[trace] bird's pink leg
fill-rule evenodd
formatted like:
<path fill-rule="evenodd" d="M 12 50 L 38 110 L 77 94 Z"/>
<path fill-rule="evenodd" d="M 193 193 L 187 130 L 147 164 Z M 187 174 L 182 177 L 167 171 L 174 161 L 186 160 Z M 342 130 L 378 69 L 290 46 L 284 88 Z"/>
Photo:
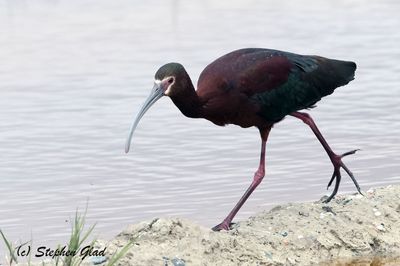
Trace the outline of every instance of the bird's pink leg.
<path fill-rule="evenodd" d="M 265 156 L 266 144 L 269 133 L 271 128 L 265 129 L 260 129 L 260 132 L 262 141 L 261 150 L 260 161 L 258 169 L 255 173 L 253 180 L 250 186 L 241 198 L 236 205 L 228 215 L 223 221 L 223 222 L 212 228 L 213 231 L 228 230 L 230 229 L 230 226 L 233 219 L 242 206 L 244 204 L 251 194 L 262 181 L 265 174 Z"/>
<path fill-rule="evenodd" d="M 362 194 L 359 186 L 353 174 L 342 161 L 342 158 L 348 155 L 354 154 L 358 150 L 353 150 L 340 155 L 335 154 L 330 147 L 320 132 L 310 115 L 306 113 L 299 112 L 295 112 L 290 114 L 291 115 L 299 119 L 300 119 L 310 127 L 324 148 L 328 155 L 334 167 L 334 171 L 330 180 L 327 187 L 328 189 L 336 177 L 335 187 L 332 194 L 324 202 L 328 202 L 337 194 L 341 178 L 340 168 L 343 168 L 348 174 L 351 178 L 355 185 L 359 193 Z"/>

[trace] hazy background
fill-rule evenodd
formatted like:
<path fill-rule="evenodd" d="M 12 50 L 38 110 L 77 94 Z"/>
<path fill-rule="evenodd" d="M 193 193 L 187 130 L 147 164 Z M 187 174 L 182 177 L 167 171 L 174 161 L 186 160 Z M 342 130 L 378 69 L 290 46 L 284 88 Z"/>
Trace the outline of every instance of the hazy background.
<path fill-rule="evenodd" d="M 127 156 L 124 152 L 124 143 L 131 123 L 153 84 L 154 73 L 164 62 L 177 61 L 184 65 L 195 83 L 202 69 L 214 59 L 232 50 L 245 47 L 264 47 L 355 61 L 358 65 L 355 80 L 321 101 L 311 113 L 330 145 L 339 153 L 358 148 L 362 151 L 344 159 L 365 191 L 370 187 L 400 183 L 400 91 L 400 38 L 400 1 L 210 1 L 58 0 L 0 0 L 0 227 L 12 241 L 33 239 L 36 245 L 64 244 L 70 229 L 69 221 L 77 208 L 84 210 L 88 201 L 88 224 L 97 223 L 95 235 L 109 239 L 129 224 L 159 216 L 183 216 L 205 226 L 214 226 L 225 217 L 250 183 L 258 164 L 260 139 L 256 128 L 244 129 L 234 126 L 218 127 L 205 120 L 195 120 L 184 117 L 168 98 L 163 98 L 146 114 L 133 139 L 133 148 Z M 267 147 L 267 169 L 266 178 L 239 213 L 236 221 L 277 204 L 292 201 L 317 200 L 324 195 L 333 169 L 329 159 L 309 128 L 298 119 L 288 118 L 273 128 Z M 339 193 L 356 191 L 350 179 L 345 174 Z"/>

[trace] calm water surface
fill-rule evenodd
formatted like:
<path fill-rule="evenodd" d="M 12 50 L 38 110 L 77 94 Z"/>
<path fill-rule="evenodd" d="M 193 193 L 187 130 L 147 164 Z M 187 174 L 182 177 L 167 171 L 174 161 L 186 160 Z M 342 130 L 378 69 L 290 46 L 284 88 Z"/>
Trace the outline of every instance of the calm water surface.
<path fill-rule="evenodd" d="M 132 150 L 127 156 L 124 152 L 124 142 L 133 118 L 152 87 L 154 72 L 165 62 L 176 61 L 184 65 L 195 83 L 202 69 L 220 55 L 241 47 L 265 47 L 356 61 L 358 65 L 356 80 L 321 101 L 318 107 L 311 112 L 327 140 L 338 153 L 360 148 L 360 153 L 345 159 L 365 191 L 369 187 L 400 183 L 400 47 L 400 1 L 300 1 L 245 1 L 132 1 L 2 0 L 0 5 L 0 228 L 13 240 L 33 240 L 38 244 L 52 244 L 64 242 L 70 230 L 69 221 L 77 208 L 83 210 L 88 202 L 88 223 L 97 222 L 96 236 L 109 239 L 128 224 L 158 216 L 184 216 L 206 226 L 212 226 L 224 218 L 250 183 L 258 164 L 260 140 L 256 129 L 242 129 L 236 126 L 218 127 L 205 120 L 186 119 L 167 97 L 162 99 L 148 112 L 136 132 Z M 267 148 L 267 176 L 240 212 L 237 219 L 242 219 L 273 205 L 290 201 L 316 200 L 323 196 L 332 170 L 329 159 L 309 128 L 299 120 L 288 118 L 273 128 Z M 339 192 L 356 192 L 348 177 L 344 177 Z"/>

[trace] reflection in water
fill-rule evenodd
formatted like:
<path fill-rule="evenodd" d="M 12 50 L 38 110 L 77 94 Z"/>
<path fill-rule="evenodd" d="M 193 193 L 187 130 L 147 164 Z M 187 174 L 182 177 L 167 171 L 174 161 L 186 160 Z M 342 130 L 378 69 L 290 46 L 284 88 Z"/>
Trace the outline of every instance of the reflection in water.
<path fill-rule="evenodd" d="M 97 223 L 98 237 L 109 237 L 121 230 L 124 225 L 157 216 L 185 216 L 209 227 L 220 221 L 246 189 L 258 164 L 259 140 L 257 129 L 242 129 L 234 126 L 218 127 L 206 121 L 184 118 L 169 99 L 161 99 L 140 124 L 135 137 L 135 149 L 128 155 L 124 155 L 124 142 L 132 119 L 152 86 L 154 73 L 159 66 L 170 61 L 182 62 L 196 83 L 200 71 L 215 58 L 234 49 L 245 47 L 267 47 L 307 54 L 316 54 L 358 62 L 356 80 L 324 99 L 312 113 L 323 134 L 338 153 L 357 148 L 363 151 L 345 161 L 354 172 L 363 189 L 399 182 L 400 151 L 398 134 L 400 130 L 399 75 L 400 39 L 398 13 L 400 1 L 355 1 L 351 2 L 313 1 L 308 4 L 279 1 L 169 1 L 63 1 L 6 1 L 6 11 L 0 11 L 0 174 L 0 226 L 11 239 L 29 240 L 31 236 L 41 244 L 62 242 L 68 234 L 69 226 L 66 222 L 78 206 L 82 210 L 89 201 L 88 224 Z M 242 219 L 260 210 L 282 202 L 319 199 L 323 195 L 332 170 L 329 160 L 308 127 L 293 118 L 287 118 L 273 129 L 267 147 L 267 177 L 237 216 Z M 349 178 L 344 178 L 340 192 L 356 192 Z"/>

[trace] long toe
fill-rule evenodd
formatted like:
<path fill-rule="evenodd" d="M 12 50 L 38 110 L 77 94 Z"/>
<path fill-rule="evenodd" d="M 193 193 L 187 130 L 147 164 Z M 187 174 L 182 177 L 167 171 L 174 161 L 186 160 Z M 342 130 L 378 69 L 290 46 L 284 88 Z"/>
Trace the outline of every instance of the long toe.
<path fill-rule="evenodd" d="M 352 150 L 348 152 L 344 153 L 340 156 L 342 158 L 346 156 L 354 154 L 358 151 L 360 151 L 360 149 L 354 149 L 356 150 Z"/>
<path fill-rule="evenodd" d="M 333 172 L 332 178 L 330 184 L 334 179 L 336 180 L 334 189 L 332 193 L 324 202 L 324 203 L 328 203 L 329 202 L 334 198 L 338 191 L 341 180 L 341 176 L 340 169 L 339 167 L 335 167 L 334 174 Z"/>
<path fill-rule="evenodd" d="M 213 231 L 219 231 L 224 230 L 228 231 L 232 228 L 230 227 L 235 223 L 229 223 L 224 221 L 224 222 L 221 223 L 217 225 L 212 228 Z"/>
<path fill-rule="evenodd" d="M 328 190 L 335 178 L 336 177 L 335 172 L 336 171 L 334 171 L 330 180 L 327 186 L 327 190 Z"/>
<path fill-rule="evenodd" d="M 349 155 L 355 154 L 360 149 L 356 149 L 345 153 L 341 155 L 332 154 L 331 156 L 331 160 L 334 167 L 334 172 L 328 184 L 328 189 L 332 183 L 337 177 L 337 172 L 340 171 L 340 168 L 343 168 L 350 177 L 351 178 L 359 193 L 362 194 L 360 187 L 358 183 L 353 174 L 345 164 L 343 163 L 342 158 Z"/>

